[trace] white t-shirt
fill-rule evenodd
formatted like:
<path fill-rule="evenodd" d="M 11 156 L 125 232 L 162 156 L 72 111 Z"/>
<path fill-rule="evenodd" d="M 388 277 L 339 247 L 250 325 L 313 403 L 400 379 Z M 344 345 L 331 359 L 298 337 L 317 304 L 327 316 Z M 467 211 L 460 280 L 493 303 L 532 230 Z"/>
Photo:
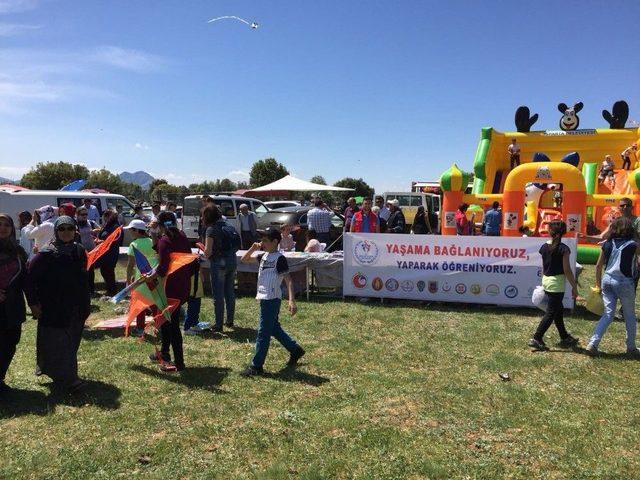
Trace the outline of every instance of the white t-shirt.
<path fill-rule="evenodd" d="M 263 253 L 258 257 L 259 261 L 259 266 L 257 286 L 257 292 L 256 299 L 261 300 L 281 299 L 282 295 L 281 285 L 283 281 L 284 275 L 288 273 L 289 269 L 287 260 L 282 253 L 279 252 Z"/>
<path fill-rule="evenodd" d="M 633 155 L 635 155 L 635 152 L 631 146 L 627 148 L 621 153 L 621 155 L 623 158 L 630 157 Z"/>
<path fill-rule="evenodd" d="M 508 148 L 509 153 L 512 154 L 519 154 L 520 152 L 520 148 L 519 144 L 510 144 Z"/>
<path fill-rule="evenodd" d="M 46 221 L 41 224 L 33 228 L 28 234 L 28 239 L 34 240 L 35 246 L 39 251 L 49 244 L 54 238 L 55 233 L 54 226 L 53 222 Z"/>
<path fill-rule="evenodd" d="M 25 226 L 20 230 L 20 236 L 19 245 L 23 248 L 30 258 L 34 255 L 33 250 L 33 246 L 34 242 L 29 237 L 30 232 L 35 228 L 33 225 L 29 224 Z"/>

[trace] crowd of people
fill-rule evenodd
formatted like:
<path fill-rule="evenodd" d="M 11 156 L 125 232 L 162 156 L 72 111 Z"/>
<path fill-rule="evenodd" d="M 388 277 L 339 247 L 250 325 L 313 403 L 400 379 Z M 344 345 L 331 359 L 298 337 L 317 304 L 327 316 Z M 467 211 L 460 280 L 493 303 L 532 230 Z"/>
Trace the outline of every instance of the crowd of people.
<path fill-rule="evenodd" d="M 23 211 L 18 217 L 21 223 L 19 234 L 10 215 L 0 213 L 0 394 L 11 389 L 4 380 L 20 340 L 28 303 L 32 316 L 38 321 L 36 347 L 36 374 L 51 377 L 54 385 L 72 392 L 80 391 L 85 384 L 78 374 L 78 352 L 85 323 L 90 313 L 91 297 L 95 291 L 94 268 L 87 268 L 87 254 L 121 226 L 118 211 L 106 210 L 100 220 L 96 207 L 86 203 L 81 206 L 44 206 L 31 214 Z M 166 298 L 176 301 L 170 319 L 160 325 L 161 348 L 149 356 L 165 372 L 178 372 L 186 369 L 180 320 L 184 317 L 185 334 L 198 333 L 199 314 L 203 288 L 198 260 L 167 275 L 173 254 L 191 253 L 190 243 L 178 224 L 176 215 L 170 204 L 164 212 L 156 203 L 149 218 L 137 207 L 133 219 L 125 228 L 131 233 L 126 274 L 127 284 L 136 283 L 141 276 L 134 257 L 137 250 L 146 257 L 153 269 L 143 280 L 150 284 L 163 277 Z M 272 335 L 290 352 L 289 366 L 294 366 L 306 352 L 284 332 L 278 320 L 282 293 L 279 285 L 284 281 L 288 286 L 288 310 L 294 316 L 296 307 L 287 261 L 280 251 L 281 243 L 293 243 L 289 233 L 275 229 L 257 230 L 254 221 L 246 224 L 254 240 L 241 261 L 258 264 L 257 298 L 261 303 L 255 358 L 242 374 L 248 376 L 261 374 Z M 236 252 L 243 246 L 241 236 L 224 218 L 216 204 L 205 199 L 201 213 L 203 253 L 209 259 L 214 306 L 214 333 L 222 332 L 224 326 L 234 328 L 235 296 Z M 106 295 L 112 296 L 118 291 L 114 272 L 122 239 L 121 234 L 100 256 L 95 265 L 104 277 Z M 135 333 L 144 333 L 146 313 L 157 314 L 157 308 L 151 307 L 151 311 L 138 314 Z"/>
<path fill-rule="evenodd" d="M 48 375 L 53 382 L 73 392 L 82 388 L 84 383 L 79 376 L 77 356 L 84 326 L 90 312 L 91 297 L 95 290 L 94 267 L 100 269 L 108 297 L 118 291 L 115 275 L 122 235 L 104 251 L 93 267 L 87 269 L 87 254 L 121 227 L 120 214 L 112 209 L 100 213 L 89 200 L 77 208 L 72 205 L 44 206 L 32 212 L 20 212 L 18 232 L 10 215 L 0 213 L 0 392 L 10 388 L 3 382 L 20 340 L 28 304 L 34 318 L 38 320 L 36 347 L 36 375 Z M 240 206 L 240 232 L 230 225 L 211 198 L 204 196 L 202 203 L 200 225 L 203 254 L 209 261 L 214 310 L 213 333 L 221 333 L 224 327 L 233 328 L 235 317 L 235 283 L 238 249 L 246 250 L 240 262 L 258 264 L 256 299 L 261 303 L 255 357 L 242 374 L 248 376 L 261 375 L 272 336 L 290 352 L 289 366 L 294 366 L 305 353 L 304 349 L 284 331 L 279 321 L 283 281 L 287 286 L 288 310 L 292 316 L 296 313 L 295 293 L 284 251 L 295 248 L 290 226 L 259 230 L 253 213 Z M 191 253 L 189 241 L 179 226 L 173 203 L 164 210 L 156 203 L 149 218 L 137 207 L 133 220 L 125 227 L 131 233 L 126 274 L 127 284 L 137 283 L 141 276 L 134 259 L 136 249 L 148 259 L 154 270 L 143 279 L 149 283 L 166 276 L 165 295 L 178 302 L 169 319 L 160 326 L 161 349 L 149 355 L 167 373 L 186 369 L 180 323 L 184 317 L 184 332 L 188 335 L 200 333 L 199 318 L 203 288 L 198 260 L 167 276 L 172 254 Z M 621 302 L 627 333 L 627 353 L 637 356 L 635 298 L 639 274 L 637 262 L 640 251 L 640 219 L 632 214 L 632 200 L 623 197 L 619 205 L 622 215 L 600 234 L 582 237 L 604 243 L 596 267 L 596 281 L 604 299 L 604 312 L 585 350 L 596 355 L 601 340 L 614 317 L 617 300 Z M 566 281 L 571 285 L 573 297 L 577 297 L 577 285 L 569 264 L 570 248 L 561 241 L 567 226 L 560 219 L 549 223 L 550 240 L 539 249 L 542 259 L 542 284 L 546 297 L 546 312 L 528 345 L 537 350 L 547 349 L 543 337 L 552 323 L 556 325 L 563 347 L 574 347 L 579 341 L 567 331 L 563 319 L 563 302 Z M 371 198 L 364 198 L 361 207 L 351 197 L 344 212 L 345 231 L 364 233 L 405 233 L 406 221 L 396 199 L 385 203 L 382 197 L 376 197 L 374 206 Z M 317 197 L 308 213 L 307 251 L 320 251 L 327 242 L 334 211 Z M 488 236 L 500 235 L 502 220 L 498 202 L 484 214 L 482 233 Z M 455 216 L 458 235 L 469 235 L 473 230 L 473 218 L 467 219 L 467 205 L 462 204 Z M 419 207 L 411 228 L 413 234 L 430 234 L 431 228 L 427 212 Z M 145 327 L 145 312 L 138 316 L 134 333 L 143 334 Z"/>

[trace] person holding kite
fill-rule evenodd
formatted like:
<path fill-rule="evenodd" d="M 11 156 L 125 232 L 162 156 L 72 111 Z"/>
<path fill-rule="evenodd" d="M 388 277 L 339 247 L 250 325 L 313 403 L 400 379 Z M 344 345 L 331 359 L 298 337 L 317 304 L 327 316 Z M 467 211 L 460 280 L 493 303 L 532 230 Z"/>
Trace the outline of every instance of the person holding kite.
<path fill-rule="evenodd" d="M 160 369 L 164 371 L 181 371 L 185 369 L 183 353 L 183 341 L 179 323 L 180 313 L 180 306 L 186 302 L 189 296 L 190 282 L 193 272 L 192 264 L 179 268 L 174 271 L 170 270 L 172 263 L 172 254 L 181 253 L 187 253 L 191 257 L 191 249 L 187 237 L 178 227 L 176 217 L 170 212 L 164 211 L 159 214 L 157 219 L 160 231 L 160 237 L 157 244 L 157 250 L 159 259 L 158 266 L 153 273 L 147 276 L 147 282 L 157 281 L 165 277 L 164 289 L 167 300 L 174 302 L 171 314 L 171 320 L 163 322 L 160 328 L 162 345 L 159 359 L 154 352 L 150 358 L 161 361 Z M 171 363 L 170 346 L 173 351 L 173 363 Z"/>
<path fill-rule="evenodd" d="M 74 392 L 83 387 L 84 383 L 78 376 L 78 368 L 77 357 L 85 322 L 90 312 L 90 297 L 86 266 L 87 256 L 84 247 L 75 241 L 76 229 L 76 221 L 67 215 L 57 219 L 54 225 L 54 241 L 37 253 L 29 263 L 26 286 L 27 298 L 34 317 L 38 320 L 37 337 L 37 373 L 48 375 L 55 384 Z"/>
<path fill-rule="evenodd" d="M 119 249 L 122 244 L 122 235 L 120 235 L 108 246 L 108 250 L 102 254 L 96 263 L 105 282 L 106 286 L 106 294 L 111 297 L 118 292 L 115 274 L 115 268 L 117 264 L 119 253 Z M 114 231 L 121 227 L 118 223 L 117 214 L 111 210 L 106 210 L 103 214 L 103 225 L 102 229 L 98 235 L 98 239 L 102 241 L 106 241 Z"/>
<path fill-rule="evenodd" d="M 158 256 L 153 247 L 153 242 L 147 232 L 147 226 L 142 220 L 134 219 L 130 223 L 125 229 L 129 230 L 133 239 L 129 246 L 128 253 L 128 259 L 126 275 L 128 285 L 135 283 L 140 278 L 141 274 L 140 270 L 136 267 L 135 250 L 137 250 L 145 256 L 152 268 L 158 267 Z M 136 316 L 136 326 L 138 335 L 143 332 L 145 328 L 145 310 Z"/>
<path fill-rule="evenodd" d="M 26 320 L 26 310 L 24 298 L 24 281 L 26 270 L 27 252 L 16 242 L 16 233 L 13 219 L 8 214 L 0 214 L 0 394 L 11 390 L 5 382 L 5 377 L 14 355 L 21 336 L 22 323 Z"/>

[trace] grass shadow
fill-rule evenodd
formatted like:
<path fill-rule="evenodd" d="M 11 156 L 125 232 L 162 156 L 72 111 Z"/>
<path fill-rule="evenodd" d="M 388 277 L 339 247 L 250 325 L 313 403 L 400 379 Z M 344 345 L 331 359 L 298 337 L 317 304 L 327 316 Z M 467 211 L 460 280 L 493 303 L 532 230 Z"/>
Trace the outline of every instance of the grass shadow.
<path fill-rule="evenodd" d="M 228 330 L 223 334 L 235 342 L 244 343 L 248 342 L 252 343 L 256 341 L 257 335 L 257 330 L 249 327 L 245 327 L 235 326 L 232 330 Z M 210 333 L 211 337 L 219 336 L 221 335 L 214 335 Z"/>
<path fill-rule="evenodd" d="M 189 367 L 177 374 L 173 373 L 164 373 L 155 368 L 140 365 L 136 365 L 129 368 L 132 370 L 153 377 L 168 381 L 169 382 L 182 385 L 188 388 L 195 388 L 210 391 L 216 393 L 227 393 L 219 387 L 229 373 L 231 369 L 210 366 L 204 367 Z"/>
<path fill-rule="evenodd" d="M 286 382 L 296 382 L 318 387 L 330 381 L 329 378 L 321 376 L 298 370 L 296 367 L 286 367 L 274 373 L 265 372 L 263 376 L 267 378 L 270 378 Z"/>
<path fill-rule="evenodd" d="M 93 380 L 86 380 L 86 385 L 81 392 L 71 394 L 57 387 L 52 382 L 46 385 L 50 390 L 49 394 L 36 390 L 14 389 L 0 397 L 0 418 L 9 418 L 27 415 L 38 415 L 42 416 L 54 413 L 56 405 L 64 405 L 78 407 L 93 405 L 105 410 L 114 410 L 120 407 L 121 390 L 113 385 Z"/>

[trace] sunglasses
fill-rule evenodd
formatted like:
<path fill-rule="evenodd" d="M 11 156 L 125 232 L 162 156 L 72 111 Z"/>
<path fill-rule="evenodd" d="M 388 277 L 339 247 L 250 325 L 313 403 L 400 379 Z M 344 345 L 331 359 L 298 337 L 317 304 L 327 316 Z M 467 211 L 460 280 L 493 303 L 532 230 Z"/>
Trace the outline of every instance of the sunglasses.
<path fill-rule="evenodd" d="M 630 207 L 633 205 L 629 204 L 620 204 L 619 207 L 621 208 L 625 208 Z"/>
<path fill-rule="evenodd" d="M 71 226 L 67 226 L 65 227 L 59 227 L 57 230 L 57 231 L 62 232 L 73 232 L 75 231 L 75 227 Z"/>

